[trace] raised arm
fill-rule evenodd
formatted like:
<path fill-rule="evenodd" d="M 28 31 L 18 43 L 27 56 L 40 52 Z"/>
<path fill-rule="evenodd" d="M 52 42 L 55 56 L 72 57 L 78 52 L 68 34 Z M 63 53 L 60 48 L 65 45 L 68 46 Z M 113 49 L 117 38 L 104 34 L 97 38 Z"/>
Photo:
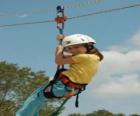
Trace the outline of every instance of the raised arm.
<path fill-rule="evenodd" d="M 69 55 L 69 56 L 64 57 L 63 54 L 63 46 L 60 45 L 56 47 L 55 58 L 55 60 L 56 64 L 60 65 L 65 64 L 71 64 L 75 62 L 72 60 L 72 56 Z"/>

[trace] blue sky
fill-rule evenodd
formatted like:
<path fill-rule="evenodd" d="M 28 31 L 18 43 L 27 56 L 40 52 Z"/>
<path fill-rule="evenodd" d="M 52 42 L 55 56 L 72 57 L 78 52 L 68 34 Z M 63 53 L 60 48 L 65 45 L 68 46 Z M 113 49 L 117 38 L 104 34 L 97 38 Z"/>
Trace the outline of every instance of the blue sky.
<path fill-rule="evenodd" d="M 140 7 L 139 7 L 108 13 L 90 16 L 77 19 L 69 20 L 65 23 L 65 28 L 64 33 L 67 35 L 75 33 L 80 33 L 89 35 L 95 37 L 97 42 L 96 46 L 101 50 L 105 57 L 104 61 L 101 64 L 98 73 L 90 84 L 85 92 L 81 95 L 80 100 L 80 108 L 74 108 L 74 102 L 75 98 L 69 101 L 63 114 L 61 114 L 65 116 L 69 113 L 74 113 L 78 112 L 85 113 L 91 112 L 95 110 L 102 109 L 106 109 L 116 113 L 121 112 L 126 114 L 135 113 L 140 113 L 140 103 L 139 99 L 140 95 L 140 59 L 140 15 Z M 10 27 L 4 28 L 0 28 L 0 59 L 1 61 L 5 60 L 9 62 L 16 63 L 20 66 L 24 66 L 31 67 L 34 71 L 43 70 L 51 77 L 52 77 L 56 69 L 56 66 L 54 62 L 54 56 L 55 48 L 57 44 L 56 37 L 59 31 L 56 29 L 56 25 L 53 21 L 52 23 L 48 23 L 29 25 Z M 140 1 L 136 0 L 115 0 L 117 1 L 109 0 L 101 0 L 95 4 L 94 0 L 38 0 L 26 0 L 22 1 L 16 0 L 8 1 L 10 0 L 1 0 L 0 9 L 0 25 L 19 23 L 39 21 L 54 19 L 56 15 L 56 11 L 55 10 L 56 6 L 61 4 L 65 6 L 65 14 L 69 17 L 100 11 L 100 10 L 116 8 L 134 4 L 140 3 Z M 85 3 L 88 1 L 91 3 L 89 4 Z M 78 5 L 81 4 L 81 7 Z M 79 4 L 75 6 L 75 4 Z M 73 6 L 70 8 L 68 7 Z"/>

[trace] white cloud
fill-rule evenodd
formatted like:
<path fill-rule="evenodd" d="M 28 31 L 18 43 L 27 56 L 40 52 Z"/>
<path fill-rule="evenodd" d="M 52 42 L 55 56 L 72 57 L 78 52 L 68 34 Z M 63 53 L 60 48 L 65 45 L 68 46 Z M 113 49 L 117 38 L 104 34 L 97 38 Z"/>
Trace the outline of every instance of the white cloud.
<path fill-rule="evenodd" d="M 125 44 L 124 46 L 121 45 L 114 45 L 109 47 L 108 49 L 112 51 L 125 52 L 128 51 L 130 49 L 131 49 L 130 46 L 126 46 Z M 125 46 L 125 47 L 124 47 Z"/>
<path fill-rule="evenodd" d="M 95 88 L 94 89 L 94 96 L 95 94 L 98 95 L 102 96 L 115 97 L 129 96 L 134 95 L 140 95 L 140 79 L 139 79 L 140 77 L 138 75 L 134 74 L 130 74 L 128 75 L 124 75 L 121 77 L 115 78 L 114 80 L 113 78 L 108 81 L 108 82 L 101 85 Z"/>
<path fill-rule="evenodd" d="M 132 38 L 125 42 L 125 46 L 123 45 L 115 45 L 109 48 L 113 48 L 108 51 L 104 51 L 103 53 L 104 55 L 104 59 L 102 63 L 101 62 L 101 66 L 97 76 L 97 81 L 101 84 L 94 86 L 93 92 L 95 96 L 95 94 L 103 96 L 123 96 L 140 95 L 140 54 L 140 31 L 138 31 Z"/>
<path fill-rule="evenodd" d="M 135 72 L 139 71 L 140 73 L 140 51 L 131 51 L 127 53 L 123 53 L 114 51 L 105 51 L 104 53 L 103 51 L 104 57 L 104 59 L 101 65 L 100 70 L 101 72 L 98 73 L 108 73 L 110 75 L 122 74 L 126 73 Z"/>
<path fill-rule="evenodd" d="M 132 42 L 132 44 L 136 47 L 140 48 L 140 31 L 138 31 L 132 38 L 131 40 L 130 38 L 130 42 Z"/>
<path fill-rule="evenodd" d="M 108 49 L 111 50 L 121 52 L 127 52 L 131 50 L 138 50 L 139 49 L 140 51 L 140 30 L 136 32 L 130 39 L 120 43 L 120 45 L 114 45 L 109 47 Z"/>

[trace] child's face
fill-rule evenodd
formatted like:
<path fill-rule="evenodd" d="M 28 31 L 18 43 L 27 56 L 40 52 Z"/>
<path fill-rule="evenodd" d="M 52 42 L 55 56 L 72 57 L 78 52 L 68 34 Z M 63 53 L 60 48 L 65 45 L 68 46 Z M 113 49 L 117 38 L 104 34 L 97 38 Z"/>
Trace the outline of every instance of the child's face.
<path fill-rule="evenodd" d="M 72 45 L 67 47 L 66 46 L 67 51 L 73 55 L 82 54 L 87 52 L 87 50 L 85 46 L 81 45 Z"/>

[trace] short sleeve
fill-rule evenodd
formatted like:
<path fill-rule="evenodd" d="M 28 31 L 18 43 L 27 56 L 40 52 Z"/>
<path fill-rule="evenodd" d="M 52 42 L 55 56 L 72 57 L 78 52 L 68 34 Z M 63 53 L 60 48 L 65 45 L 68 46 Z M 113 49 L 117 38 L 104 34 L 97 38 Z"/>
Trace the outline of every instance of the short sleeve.
<path fill-rule="evenodd" d="M 75 63 L 82 62 L 88 59 L 88 55 L 84 54 L 78 54 L 80 55 L 73 56 L 72 59 Z"/>

